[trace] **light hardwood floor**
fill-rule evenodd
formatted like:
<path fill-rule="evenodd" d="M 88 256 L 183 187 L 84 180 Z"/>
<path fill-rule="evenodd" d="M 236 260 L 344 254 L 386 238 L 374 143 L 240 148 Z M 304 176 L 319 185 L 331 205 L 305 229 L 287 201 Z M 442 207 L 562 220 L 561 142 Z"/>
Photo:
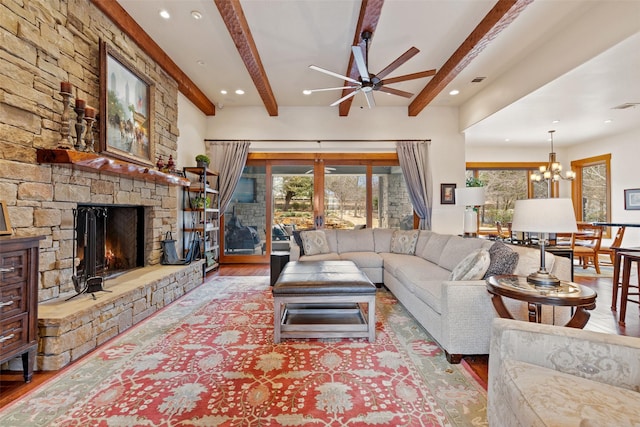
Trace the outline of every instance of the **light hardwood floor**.
<path fill-rule="evenodd" d="M 595 310 L 591 311 L 591 317 L 585 329 L 607 333 L 640 337 L 640 318 L 637 304 L 627 304 L 626 326 L 620 326 L 618 322 L 617 313 L 611 310 L 612 290 L 612 278 L 604 278 L 580 276 L 580 267 L 576 267 L 576 274 L 575 281 L 594 289 L 598 294 Z M 35 372 L 32 383 L 26 384 L 22 381 L 22 372 L 2 372 L 0 376 L 0 408 L 15 400 L 44 382 L 58 374 L 58 372 Z M 264 264 L 234 264 L 221 266 L 219 270 L 209 273 L 208 277 L 219 276 L 269 276 L 269 266 Z M 480 378 L 486 382 L 488 370 L 488 356 L 469 356 L 464 359 Z"/>

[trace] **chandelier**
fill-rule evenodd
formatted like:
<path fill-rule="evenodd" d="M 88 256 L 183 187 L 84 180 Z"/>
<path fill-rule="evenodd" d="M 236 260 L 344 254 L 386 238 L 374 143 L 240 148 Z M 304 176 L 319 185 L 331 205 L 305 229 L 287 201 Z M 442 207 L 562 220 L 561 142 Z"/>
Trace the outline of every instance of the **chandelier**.
<path fill-rule="evenodd" d="M 576 175 L 574 171 L 570 170 L 563 175 L 562 170 L 562 165 L 556 160 L 556 154 L 553 149 L 553 134 L 556 130 L 550 130 L 551 151 L 549 154 L 549 161 L 547 165 L 540 166 L 538 171 L 532 173 L 530 179 L 537 182 L 544 180 L 548 182 L 555 181 L 559 181 L 560 179 L 567 180 L 571 180 L 575 179 Z"/>

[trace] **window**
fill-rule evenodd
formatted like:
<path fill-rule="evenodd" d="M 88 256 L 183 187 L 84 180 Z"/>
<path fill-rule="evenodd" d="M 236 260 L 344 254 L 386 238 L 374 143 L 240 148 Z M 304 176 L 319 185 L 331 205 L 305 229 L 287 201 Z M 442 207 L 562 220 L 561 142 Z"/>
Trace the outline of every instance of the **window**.
<path fill-rule="evenodd" d="M 539 165 L 531 163 L 468 163 L 466 173 L 467 178 L 474 177 L 482 181 L 486 189 L 486 204 L 480 208 L 478 213 L 480 225 L 479 234 L 486 234 L 496 232 L 496 222 L 507 223 L 512 221 L 515 200 L 540 197 L 547 197 L 548 188 L 545 183 L 530 181 L 529 177 L 532 172 L 538 169 Z"/>
<path fill-rule="evenodd" d="M 571 164 L 572 168 L 576 173 L 576 178 L 573 189 L 574 208 L 578 220 L 588 222 L 600 221 L 605 222 L 610 221 L 611 213 L 610 204 L 610 190 L 611 186 L 610 177 L 610 162 L 611 154 L 573 161 Z"/>

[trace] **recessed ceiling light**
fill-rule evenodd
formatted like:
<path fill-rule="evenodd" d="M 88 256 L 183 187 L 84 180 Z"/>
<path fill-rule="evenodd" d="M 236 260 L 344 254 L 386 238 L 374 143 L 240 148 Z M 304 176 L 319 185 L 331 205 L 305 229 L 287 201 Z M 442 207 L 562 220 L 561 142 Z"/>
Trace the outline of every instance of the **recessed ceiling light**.
<path fill-rule="evenodd" d="M 244 90 L 240 89 L 238 89 L 234 92 L 238 95 L 243 95 L 245 93 Z"/>
<path fill-rule="evenodd" d="M 560 122 L 560 120 L 553 120 L 552 123 L 555 124 Z"/>
<path fill-rule="evenodd" d="M 194 11 L 191 11 L 191 15 L 195 20 L 199 20 L 203 18 L 202 13 L 196 10 L 192 10 Z"/>
<path fill-rule="evenodd" d="M 453 90 L 452 90 L 448 93 L 453 96 L 454 96 L 459 94 L 460 92 L 459 90 L 455 89 Z"/>
<path fill-rule="evenodd" d="M 611 119 L 608 119 L 604 120 L 604 123 L 608 123 L 607 124 L 612 122 L 612 120 Z"/>
<path fill-rule="evenodd" d="M 309 90 L 305 89 L 304 91 L 303 89 L 303 94 L 306 95 L 310 95 L 312 93 L 311 90 Z"/>
<path fill-rule="evenodd" d="M 226 95 L 228 93 L 227 90 L 221 90 L 220 93 L 224 95 Z"/>
<path fill-rule="evenodd" d="M 509 142 L 511 140 L 509 138 L 505 138 L 505 142 Z"/>
<path fill-rule="evenodd" d="M 170 18 L 170 14 L 167 10 L 163 9 L 159 11 L 159 15 L 164 19 L 168 19 Z"/>
<path fill-rule="evenodd" d="M 202 60 L 198 60 L 197 63 L 199 65 L 204 66 L 205 64 L 206 63 Z"/>

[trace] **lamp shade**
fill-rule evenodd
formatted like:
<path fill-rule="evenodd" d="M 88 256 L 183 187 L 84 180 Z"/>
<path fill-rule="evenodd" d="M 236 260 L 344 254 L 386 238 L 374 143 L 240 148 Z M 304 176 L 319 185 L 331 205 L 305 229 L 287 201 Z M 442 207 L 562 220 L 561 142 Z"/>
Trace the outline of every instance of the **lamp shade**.
<path fill-rule="evenodd" d="M 544 198 L 540 199 L 535 199 L 517 200 L 515 204 L 512 226 L 513 231 L 545 233 L 562 233 L 577 232 L 576 218 L 571 199 L 565 198 Z"/>
<path fill-rule="evenodd" d="M 456 189 L 456 198 L 462 205 L 467 206 L 480 206 L 485 204 L 485 187 L 463 187 L 465 188 Z"/>

